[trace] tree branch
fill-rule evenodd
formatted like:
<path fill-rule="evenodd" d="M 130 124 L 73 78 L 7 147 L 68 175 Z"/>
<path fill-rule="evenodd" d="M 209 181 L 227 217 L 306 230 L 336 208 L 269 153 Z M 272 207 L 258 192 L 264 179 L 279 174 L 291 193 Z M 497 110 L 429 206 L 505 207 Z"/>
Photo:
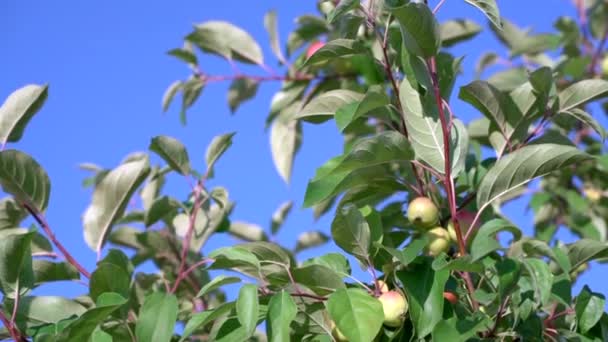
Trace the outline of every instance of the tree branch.
<path fill-rule="evenodd" d="M 69 252 L 59 241 L 50 227 L 44 216 L 35 209 L 25 202 L 20 204 L 30 213 L 45 232 L 46 234 L 53 243 L 60 251 L 67 261 L 77 269 L 81 274 L 87 278 L 90 278 L 90 274 Z"/>

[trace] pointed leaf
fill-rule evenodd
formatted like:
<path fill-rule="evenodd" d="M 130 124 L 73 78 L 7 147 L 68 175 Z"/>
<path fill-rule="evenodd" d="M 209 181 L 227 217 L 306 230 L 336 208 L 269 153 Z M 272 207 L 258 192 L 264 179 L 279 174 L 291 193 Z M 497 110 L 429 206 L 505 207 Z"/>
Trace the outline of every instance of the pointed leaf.
<path fill-rule="evenodd" d="M 259 312 L 258 289 L 257 285 L 251 284 L 241 286 L 236 303 L 236 311 L 238 320 L 245 329 L 250 337 L 256 329 Z"/>
<path fill-rule="evenodd" d="M 286 218 L 289 214 L 293 206 L 293 201 L 286 201 L 279 206 L 275 211 L 272 216 L 271 225 L 271 230 L 272 234 L 276 234 L 279 230 L 283 224 Z"/>
<path fill-rule="evenodd" d="M 307 121 L 315 123 L 320 123 L 328 120 L 332 118 L 338 108 L 350 103 L 361 101 L 364 96 L 365 95 L 351 90 L 339 89 L 334 90 L 330 90 L 315 97 L 305 106 L 300 111 L 295 118 L 296 119 Z"/>
<path fill-rule="evenodd" d="M 232 137 L 236 134 L 234 131 L 230 133 L 223 134 L 214 137 L 210 143 L 207 148 L 205 157 L 207 165 L 207 169 L 212 170 L 214 165 L 217 161 L 223 154 L 232 144 Z"/>
<path fill-rule="evenodd" d="M 121 218 L 131 197 L 138 187 L 142 184 L 150 170 L 147 158 L 125 163 L 112 170 L 101 182 L 95 189 L 91 204 L 84 213 L 83 218 L 85 240 L 88 246 L 93 250 L 99 252 L 111 230 L 114 223 Z"/>
<path fill-rule="evenodd" d="M 10 197 L 7 197 L 0 200 L 0 230 L 10 228 L 19 227 L 21 221 L 27 217 L 27 212 L 19 206 L 17 204 L 14 199 Z"/>
<path fill-rule="evenodd" d="M 168 86 L 168 87 L 163 95 L 162 100 L 162 104 L 161 102 L 163 112 L 167 112 L 168 109 L 178 91 L 182 89 L 184 83 L 180 80 L 176 80 Z"/>
<path fill-rule="evenodd" d="M 333 320 L 340 331 L 346 336 L 349 341 L 356 342 L 365 342 L 372 341 L 381 329 L 384 317 L 382 305 L 380 301 L 361 289 L 353 288 L 349 289 L 340 289 L 333 293 L 326 302 L 326 306 L 330 316 Z"/>
<path fill-rule="evenodd" d="M 318 66 L 323 65 L 338 58 L 349 58 L 358 55 L 365 54 L 367 51 L 362 43 L 358 40 L 346 39 L 335 39 L 326 43 L 304 62 L 304 66 Z"/>
<path fill-rule="evenodd" d="M 240 278 L 231 276 L 220 275 L 203 286 L 195 297 L 199 298 L 221 287 L 221 286 L 240 282 L 241 280 Z"/>
<path fill-rule="evenodd" d="M 15 150 L 6 150 L 0 152 L 0 183 L 4 192 L 8 193 L 14 196 L 17 201 L 25 203 L 38 212 L 43 212 L 47 207 L 50 195 L 50 181 L 48 176 L 42 167 L 30 156 L 22 152 Z"/>
<path fill-rule="evenodd" d="M 51 261 L 35 259 L 33 262 L 33 268 L 35 283 L 38 285 L 44 283 L 60 281 L 80 280 L 80 273 L 74 266 L 66 262 L 51 262 Z"/>
<path fill-rule="evenodd" d="M 302 233 L 298 236 L 296 246 L 294 251 L 297 253 L 303 250 L 320 246 L 326 243 L 330 239 L 327 235 L 322 232 L 318 231 L 308 231 Z"/>
<path fill-rule="evenodd" d="M 453 45 L 459 42 L 467 40 L 472 38 L 477 35 L 481 31 L 481 27 L 473 21 L 465 19 L 457 19 L 453 20 L 448 20 L 442 23 L 440 27 L 440 33 L 443 47 L 448 47 Z"/>
<path fill-rule="evenodd" d="M 18 288 L 21 296 L 34 286 L 34 275 L 32 267 L 31 242 L 34 232 L 23 230 L 14 230 L 11 234 L 3 234 L 0 240 L 0 288 L 5 298 L 14 298 Z"/>
<path fill-rule="evenodd" d="M 575 310 L 578 322 L 579 328 L 582 333 L 587 333 L 590 329 L 594 327 L 601 318 L 604 313 L 604 309 L 606 300 L 604 295 L 600 293 L 595 293 L 591 291 L 587 285 L 585 285 L 576 300 Z"/>
<path fill-rule="evenodd" d="M 332 236 L 336 244 L 346 252 L 353 255 L 365 263 L 369 258 L 369 251 L 371 244 L 370 234 L 371 234 L 369 225 L 359 210 L 354 206 L 348 205 L 339 209 L 331 225 Z"/>
<path fill-rule="evenodd" d="M 190 162 L 186 148 L 179 140 L 169 136 L 157 136 L 152 139 L 149 148 L 152 151 L 156 153 L 171 166 L 171 168 L 183 175 L 188 175 L 191 171 Z"/>
<path fill-rule="evenodd" d="M 502 28 L 502 23 L 498 7 L 495 0 L 464 0 L 468 3 L 477 8 L 485 14 L 487 18 L 491 21 L 493 25 L 500 29 Z"/>
<path fill-rule="evenodd" d="M 339 108 L 335 114 L 335 120 L 338 127 L 342 132 L 353 122 L 357 119 L 372 111 L 389 104 L 389 99 L 383 91 L 376 91 L 370 90 L 364 96 L 361 101 L 349 103 Z"/>
<path fill-rule="evenodd" d="M 572 164 L 576 164 L 591 158 L 592 157 L 574 147 L 554 144 L 540 144 L 522 147 L 518 150 L 503 157 L 489 170 L 481 181 L 477 195 L 477 206 L 482 210 L 493 201 L 536 178 L 565 167 Z"/>
<path fill-rule="evenodd" d="M 585 104 L 596 99 L 606 97 L 608 94 L 608 81 L 597 79 L 586 80 L 580 81 L 572 85 L 560 92 L 559 96 L 560 112 L 566 111 Z"/>
<path fill-rule="evenodd" d="M 326 266 L 315 264 L 301 267 L 293 270 L 293 276 L 296 282 L 305 286 L 314 292 L 319 295 L 326 295 L 331 293 L 338 289 L 345 287 L 342 277 L 334 271 Z"/>
<path fill-rule="evenodd" d="M 248 32 L 230 23 L 223 21 L 208 21 L 201 24 L 195 25 L 195 31 L 186 37 L 187 40 L 193 43 L 206 52 L 217 54 L 229 60 L 234 59 L 244 62 L 262 65 L 264 64 L 262 51 L 259 45 Z"/>
<path fill-rule="evenodd" d="M 291 120 L 291 112 L 287 115 L 280 114 L 274 121 L 271 127 L 270 138 L 271 151 L 274 164 L 277 171 L 285 183 L 289 184 L 291 177 L 295 156 L 301 144 L 302 136 L 302 128 L 300 123 L 296 120 Z"/>
<path fill-rule="evenodd" d="M 501 219 L 494 219 L 483 224 L 475 234 L 475 236 L 471 244 L 471 252 L 472 260 L 475 261 L 479 260 L 492 252 L 501 248 L 501 246 L 496 238 L 496 233 L 503 231 L 509 231 L 514 237 L 514 241 L 521 239 L 521 231 L 508 221 Z"/>
<path fill-rule="evenodd" d="M 340 0 L 336 7 L 328 14 L 327 18 L 327 22 L 331 24 L 338 19 L 338 18 L 346 13 L 351 10 L 358 7 L 360 3 L 360 0 Z"/>
<path fill-rule="evenodd" d="M 426 4 L 420 3 L 407 3 L 406 5 L 389 9 L 400 24 L 404 43 L 410 53 L 414 55 L 426 58 L 432 57 L 436 55 L 441 45 L 441 37 L 439 25 L 436 20 L 432 12 Z"/>
<path fill-rule="evenodd" d="M 7 142 L 15 142 L 20 140 L 22 136 L 26 126 L 30 120 L 42 107 L 47 97 L 48 89 L 48 85 L 27 85 L 15 91 L 10 95 L 6 99 L 0 108 L 0 142 L 3 146 Z"/>
<path fill-rule="evenodd" d="M 283 290 L 273 296 L 268 304 L 267 333 L 269 341 L 274 342 L 290 341 L 290 325 L 295 318 L 297 313 L 297 307 L 294 301 L 289 294 Z"/>
<path fill-rule="evenodd" d="M 278 29 L 277 20 L 277 12 L 273 10 L 266 13 L 264 17 L 264 26 L 269 36 L 270 44 L 271 49 L 281 64 L 285 64 L 286 60 L 281 49 L 280 44 Z"/>
<path fill-rule="evenodd" d="M 581 239 L 573 243 L 568 245 L 567 254 L 571 265 L 571 269 L 576 269 L 583 264 L 589 261 L 608 257 L 608 243 L 590 239 Z"/>
<path fill-rule="evenodd" d="M 62 332 L 58 340 L 65 341 L 87 341 L 99 324 L 106 320 L 109 315 L 127 302 L 123 297 L 115 293 L 108 292 L 101 295 L 98 299 L 95 307 L 89 310 L 77 319 L 69 324 Z"/>
<path fill-rule="evenodd" d="M 570 110 L 562 112 L 571 116 L 577 119 L 588 126 L 595 130 L 600 136 L 604 140 L 606 139 L 607 133 L 604 127 L 594 118 L 588 113 L 578 108 L 573 108 Z"/>
<path fill-rule="evenodd" d="M 147 296 L 141 309 L 135 332 L 138 341 L 163 342 L 169 342 L 173 336 L 178 310 L 178 302 L 175 295 L 158 292 L 156 292 Z"/>
<path fill-rule="evenodd" d="M 236 111 L 241 104 L 254 97 L 257 92 L 259 82 L 253 79 L 249 78 L 236 78 L 231 84 L 227 94 L 227 98 L 230 109 L 232 113 L 236 112 Z"/>

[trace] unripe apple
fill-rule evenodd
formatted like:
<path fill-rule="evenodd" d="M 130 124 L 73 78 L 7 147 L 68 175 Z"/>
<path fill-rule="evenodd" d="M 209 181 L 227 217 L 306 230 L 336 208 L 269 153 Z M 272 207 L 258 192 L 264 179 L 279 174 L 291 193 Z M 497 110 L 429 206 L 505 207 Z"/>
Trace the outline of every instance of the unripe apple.
<path fill-rule="evenodd" d="M 382 303 L 384 315 L 384 325 L 391 327 L 400 327 L 403 323 L 405 319 L 405 315 L 408 310 L 408 304 L 406 300 L 401 293 L 394 291 L 389 291 L 381 295 L 378 299 Z"/>
<path fill-rule="evenodd" d="M 377 282 L 377 286 L 381 293 L 385 293 L 389 292 L 389 289 L 387 284 L 382 280 L 378 280 Z"/>
<path fill-rule="evenodd" d="M 443 297 L 447 300 L 452 304 L 456 304 L 458 301 L 458 297 L 455 293 L 447 291 L 443 293 Z"/>
<path fill-rule="evenodd" d="M 306 52 L 306 57 L 307 59 L 311 57 L 315 52 L 325 45 L 325 43 L 324 42 L 316 41 L 312 43 L 311 44 L 307 49 Z"/>
<path fill-rule="evenodd" d="M 418 197 L 411 201 L 408 207 L 407 212 L 408 219 L 416 226 L 420 228 L 428 228 L 432 227 L 436 225 L 439 219 L 439 213 L 438 209 L 432 201 L 432 200 L 427 197 Z"/>
<path fill-rule="evenodd" d="M 575 269 L 570 272 L 570 276 L 573 281 L 588 268 L 588 263 L 583 263 Z"/>
<path fill-rule="evenodd" d="M 436 256 L 443 252 L 448 252 L 450 245 L 450 239 L 449 234 L 447 230 L 441 227 L 437 227 L 428 231 L 426 234 L 429 242 L 426 248 L 427 252 L 430 256 Z"/>
<path fill-rule="evenodd" d="M 607 55 L 603 58 L 601 66 L 603 75 L 606 76 L 608 76 L 608 55 Z"/>

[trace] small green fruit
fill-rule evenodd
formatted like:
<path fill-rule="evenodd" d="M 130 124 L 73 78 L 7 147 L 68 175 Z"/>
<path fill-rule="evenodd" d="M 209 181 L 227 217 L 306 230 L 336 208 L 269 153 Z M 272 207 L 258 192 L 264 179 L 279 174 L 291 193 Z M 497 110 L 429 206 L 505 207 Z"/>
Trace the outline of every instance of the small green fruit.
<path fill-rule="evenodd" d="M 436 206 L 429 198 L 425 197 L 418 197 L 411 201 L 408 207 L 407 212 L 408 219 L 416 226 L 420 228 L 429 228 L 434 226 L 438 223 L 439 217 L 439 212 Z"/>
<path fill-rule="evenodd" d="M 443 252 L 448 252 L 450 245 L 450 238 L 449 234 L 447 230 L 441 227 L 437 227 L 428 231 L 427 235 L 429 242 L 427 246 L 427 250 L 428 254 L 432 256 L 436 256 Z"/>
<path fill-rule="evenodd" d="M 473 222 L 475 217 L 474 213 L 467 211 L 462 211 L 457 214 L 457 217 L 463 238 L 464 236 Z M 455 230 L 454 225 L 452 220 L 450 220 L 447 226 L 448 233 L 452 242 L 457 243 L 457 235 Z M 479 227 L 479 223 L 476 223 L 471 235 L 469 238 L 469 244 L 474 237 Z"/>
<path fill-rule="evenodd" d="M 384 315 L 384 325 L 391 327 L 400 327 L 403 323 L 405 319 L 405 315 L 408 310 L 408 304 L 405 298 L 399 292 L 395 291 L 388 291 L 382 295 L 377 299 L 382 303 Z"/>

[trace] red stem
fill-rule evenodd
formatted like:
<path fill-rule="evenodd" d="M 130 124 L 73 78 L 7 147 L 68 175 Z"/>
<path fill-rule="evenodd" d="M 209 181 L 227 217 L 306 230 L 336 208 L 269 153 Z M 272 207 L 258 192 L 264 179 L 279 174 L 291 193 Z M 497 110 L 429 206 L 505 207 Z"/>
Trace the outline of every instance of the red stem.
<path fill-rule="evenodd" d="M 34 218 L 41 227 L 52 242 L 60 251 L 66 260 L 72 265 L 86 278 L 90 278 L 90 274 L 69 252 L 59 241 L 50 227 L 44 216 L 35 209 L 26 203 L 22 203 L 22 205 Z"/>
<path fill-rule="evenodd" d="M 180 282 L 184 279 L 191 273 L 195 270 L 200 266 L 207 263 L 213 262 L 213 260 L 211 259 L 204 259 L 195 263 L 184 271 L 184 272 L 179 273 L 177 278 L 176 279 L 175 284 L 171 292 L 174 292 L 177 288 Z"/>
<path fill-rule="evenodd" d="M 195 225 L 197 214 L 199 209 L 202 204 L 202 198 L 201 194 L 203 186 L 203 182 L 206 178 L 206 174 L 202 179 L 198 181 L 194 189 L 194 203 L 190 213 L 188 230 L 182 242 L 182 249 L 180 259 L 180 263 L 177 274 L 177 277 L 173 287 L 170 293 L 174 293 L 177 289 L 181 281 L 185 276 L 184 274 L 186 270 L 185 268 L 189 249 L 194 232 Z"/>
<path fill-rule="evenodd" d="M 14 340 L 15 341 L 26 341 L 24 337 L 21 334 L 17 327 L 9 321 L 5 314 L 1 309 L 0 312 L 0 320 L 7 329 L 9 333 Z"/>

